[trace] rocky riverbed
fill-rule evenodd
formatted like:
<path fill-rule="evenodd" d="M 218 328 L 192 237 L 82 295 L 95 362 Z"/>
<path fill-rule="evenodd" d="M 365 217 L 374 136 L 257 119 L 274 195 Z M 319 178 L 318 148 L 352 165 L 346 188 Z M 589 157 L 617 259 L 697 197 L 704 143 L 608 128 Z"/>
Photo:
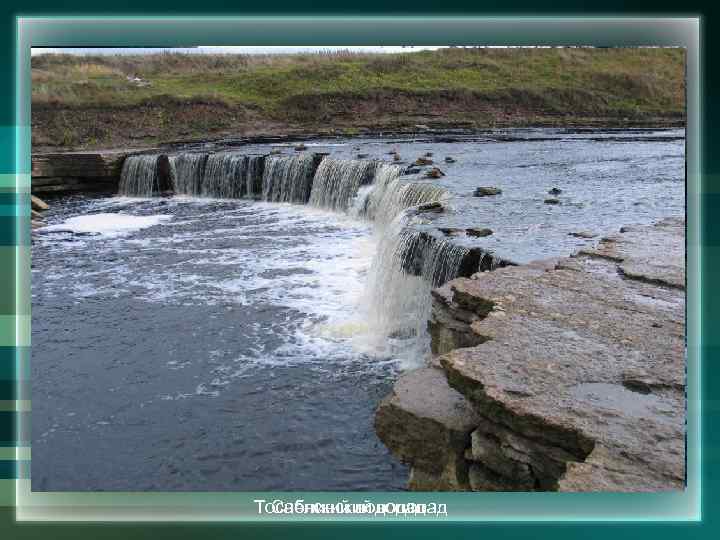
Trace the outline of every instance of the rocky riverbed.
<path fill-rule="evenodd" d="M 456 279 L 433 291 L 432 315 L 429 325 L 434 355 L 430 365 L 403 375 L 377 409 L 374 425 L 379 436 L 395 455 L 411 466 L 410 490 L 542 491 L 659 491 L 683 489 L 685 478 L 685 229 L 683 220 L 670 218 L 649 226 L 629 226 L 570 257 L 541 261 Z"/>

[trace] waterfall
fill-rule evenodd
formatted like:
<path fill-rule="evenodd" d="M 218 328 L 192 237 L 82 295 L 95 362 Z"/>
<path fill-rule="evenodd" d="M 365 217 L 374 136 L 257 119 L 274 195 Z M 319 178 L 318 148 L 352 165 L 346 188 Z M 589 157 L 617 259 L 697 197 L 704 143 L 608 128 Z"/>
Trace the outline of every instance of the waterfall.
<path fill-rule="evenodd" d="M 119 185 L 119 194 L 126 196 L 151 197 L 160 191 L 159 164 L 160 155 L 137 155 L 133 156 L 129 156 L 124 160 Z"/>
<path fill-rule="evenodd" d="M 170 172 L 171 180 L 175 194 L 199 195 L 201 192 L 201 187 L 208 154 L 204 153 L 184 153 L 176 155 L 169 156 Z"/>
<path fill-rule="evenodd" d="M 315 174 L 309 204 L 317 207 L 340 211 L 346 211 L 351 200 L 356 197 L 360 186 L 373 182 L 374 177 L 377 166 L 377 162 L 365 160 L 345 160 L 330 158 L 325 158 L 320 164 Z"/>
<path fill-rule="evenodd" d="M 262 199 L 271 202 L 284 202 L 307 203 L 309 199 L 315 170 L 316 156 L 310 153 L 302 153 L 294 156 L 270 156 L 265 159 L 265 167 L 262 178 Z"/>
<path fill-rule="evenodd" d="M 343 160 L 307 153 L 282 156 L 250 156 L 227 151 L 213 154 L 198 152 L 176 154 L 169 158 L 170 179 L 176 193 L 222 198 L 251 198 L 274 202 L 300 203 L 345 213 L 374 222 L 378 245 L 365 288 L 364 309 L 373 337 L 381 347 L 398 345 L 407 348 L 407 338 L 414 338 L 414 355 L 419 358 L 427 352 L 429 340 L 426 329 L 431 307 L 431 290 L 461 275 L 468 276 L 480 270 L 490 270 L 506 264 L 478 247 L 465 247 L 429 228 L 422 228 L 424 221 L 413 206 L 449 199 L 450 192 L 434 183 L 402 180 L 402 168 L 398 165 L 368 160 Z M 120 192 L 124 194 L 148 196 L 161 190 L 159 155 L 140 155 L 127 158 L 123 167 Z"/>
<path fill-rule="evenodd" d="M 428 342 L 425 330 L 431 307 L 430 290 L 458 276 L 462 265 L 471 250 L 443 238 L 438 238 L 414 227 L 416 219 L 406 212 L 400 215 L 388 225 L 380 239 L 367 284 L 365 304 L 369 324 L 376 339 L 381 341 L 391 337 L 417 337 L 417 354 L 422 355 L 427 351 Z"/>
<path fill-rule="evenodd" d="M 200 153 L 183 153 L 175 155 L 169 157 L 171 180 L 175 193 L 196 196 L 219 198 L 259 198 L 261 191 L 264 157 L 257 155 L 245 155 L 232 152 L 223 152 L 214 154 Z"/>
<path fill-rule="evenodd" d="M 257 184 L 261 174 L 261 168 L 259 164 L 262 160 L 262 156 L 250 156 L 234 153 L 219 153 L 208 156 L 203 178 L 201 194 L 205 196 L 219 198 L 235 198 L 252 197 L 256 192 Z"/>
<path fill-rule="evenodd" d="M 353 203 L 351 210 L 352 215 L 365 217 L 367 219 L 374 220 L 377 208 L 387 189 L 400 175 L 403 169 L 401 166 L 384 163 L 377 163 L 374 181 L 371 185 L 361 187 Z"/>
<path fill-rule="evenodd" d="M 371 211 L 375 220 L 382 228 L 391 222 L 406 209 L 421 204 L 443 200 L 450 195 L 444 188 L 429 183 L 403 182 L 398 178 L 390 182 L 383 191 L 382 196 Z"/>
<path fill-rule="evenodd" d="M 207 160 L 205 167 L 201 189 L 201 195 L 206 197 L 223 198 L 238 198 L 242 196 L 245 188 L 244 173 L 247 160 L 246 156 L 230 153 L 220 153 L 210 155 Z"/>
<path fill-rule="evenodd" d="M 420 275 L 433 287 L 437 287 L 458 276 L 463 261 L 470 253 L 469 249 L 443 238 L 439 238 L 412 228 L 404 228 L 395 240 L 397 261 L 405 272 L 414 275 Z"/>
<path fill-rule="evenodd" d="M 262 197 L 264 172 L 266 161 L 266 157 L 259 155 L 248 156 L 248 159 L 245 171 L 245 197 L 248 198 L 259 199 Z"/>
<path fill-rule="evenodd" d="M 429 352 L 429 337 L 426 330 L 431 310 L 431 290 L 459 276 L 469 276 L 480 270 L 489 270 L 509 264 L 478 247 L 469 248 L 441 235 L 431 228 L 421 228 L 422 219 L 412 207 L 449 198 L 447 190 L 434 184 L 401 181 L 399 167 L 386 165 L 379 167 L 373 187 L 365 195 L 365 202 L 355 202 L 354 209 L 361 208 L 366 217 L 375 220 L 378 246 L 367 281 L 364 303 L 367 320 L 376 346 L 387 348 L 395 355 L 394 349 L 403 342 L 405 354 L 420 360 Z"/>

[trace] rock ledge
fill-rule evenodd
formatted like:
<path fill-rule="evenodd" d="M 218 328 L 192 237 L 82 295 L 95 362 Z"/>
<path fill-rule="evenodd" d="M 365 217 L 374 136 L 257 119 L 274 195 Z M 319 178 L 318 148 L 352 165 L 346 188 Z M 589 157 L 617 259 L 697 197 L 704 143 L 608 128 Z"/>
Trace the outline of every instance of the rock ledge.
<path fill-rule="evenodd" d="M 377 411 L 376 424 L 380 437 L 396 455 L 413 466 L 409 488 L 425 490 L 466 489 L 485 491 L 665 491 L 685 488 L 684 221 L 669 218 L 652 226 L 624 227 L 619 234 L 601 240 L 596 247 L 567 258 L 504 268 L 452 281 L 434 292 L 431 332 L 435 366 L 405 374 Z"/>

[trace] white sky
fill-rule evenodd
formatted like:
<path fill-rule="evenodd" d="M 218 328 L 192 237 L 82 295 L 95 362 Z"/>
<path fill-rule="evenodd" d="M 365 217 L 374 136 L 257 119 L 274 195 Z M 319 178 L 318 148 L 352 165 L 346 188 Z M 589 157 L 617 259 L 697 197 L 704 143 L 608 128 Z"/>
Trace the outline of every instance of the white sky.
<path fill-rule="evenodd" d="M 435 46 L 202 46 L 193 48 L 36 48 L 32 48 L 32 55 L 52 53 L 59 53 L 85 55 L 112 54 L 149 54 L 167 51 L 172 52 L 180 52 L 200 54 L 288 54 L 308 52 L 347 50 L 358 52 L 374 52 L 381 53 L 412 52 L 422 50 L 435 50 L 443 47 Z"/>

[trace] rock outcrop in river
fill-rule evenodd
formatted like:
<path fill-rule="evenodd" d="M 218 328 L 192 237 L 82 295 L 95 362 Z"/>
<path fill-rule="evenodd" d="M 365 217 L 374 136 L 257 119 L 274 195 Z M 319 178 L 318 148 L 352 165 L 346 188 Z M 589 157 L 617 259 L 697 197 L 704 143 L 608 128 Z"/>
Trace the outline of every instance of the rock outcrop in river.
<path fill-rule="evenodd" d="M 30 200 L 31 206 L 31 227 L 33 230 L 44 226 L 44 219 L 43 212 L 49 209 L 49 205 L 41 199 L 31 194 Z"/>
<path fill-rule="evenodd" d="M 77 152 L 38 154 L 32 155 L 32 192 L 39 194 L 61 194 L 73 192 L 85 193 L 90 192 L 100 192 L 113 193 L 117 191 L 123 164 L 127 156 L 132 154 L 133 150 L 108 150 L 93 152 Z"/>
<path fill-rule="evenodd" d="M 430 327 L 434 357 L 431 365 L 403 375 L 377 409 L 375 424 L 378 435 L 396 456 L 411 465 L 410 490 L 536 491 L 659 491 L 683 489 L 685 478 L 685 306 L 684 221 L 669 218 L 653 226 L 623 227 L 619 234 L 601 240 L 596 248 L 580 251 L 572 257 L 503 268 L 456 279 L 435 290 Z"/>

